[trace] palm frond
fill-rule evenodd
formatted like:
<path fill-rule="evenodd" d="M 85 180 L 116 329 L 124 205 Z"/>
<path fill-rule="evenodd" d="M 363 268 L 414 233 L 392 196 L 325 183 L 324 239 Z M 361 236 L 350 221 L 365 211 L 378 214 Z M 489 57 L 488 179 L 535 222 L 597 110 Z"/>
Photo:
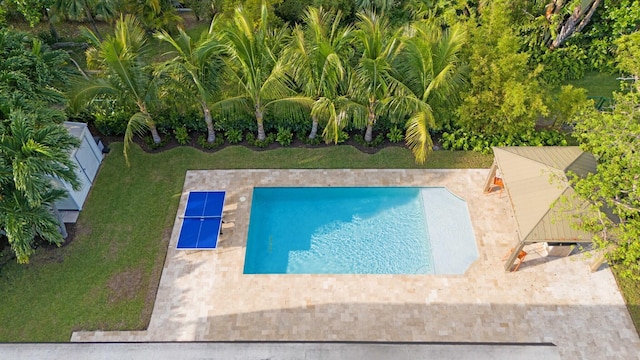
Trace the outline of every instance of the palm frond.
<path fill-rule="evenodd" d="M 127 165 L 130 166 L 128 155 L 129 146 L 132 141 L 135 134 L 142 135 L 149 129 L 149 124 L 152 120 L 149 115 L 141 112 L 136 112 L 129 120 L 125 132 L 124 139 L 124 143 L 123 152 Z"/>
<path fill-rule="evenodd" d="M 428 128 L 433 125 L 434 121 L 430 112 L 423 111 L 415 114 L 407 121 L 406 128 L 407 128 L 405 137 L 406 143 L 414 155 L 417 163 L 421 164 L 425 162 L 432 150 L 433 144 Z"/>

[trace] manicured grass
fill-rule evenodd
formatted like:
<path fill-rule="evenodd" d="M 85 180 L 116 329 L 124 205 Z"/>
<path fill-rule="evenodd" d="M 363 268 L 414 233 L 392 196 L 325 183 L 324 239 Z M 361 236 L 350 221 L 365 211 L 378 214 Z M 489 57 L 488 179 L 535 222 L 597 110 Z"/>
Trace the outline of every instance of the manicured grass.
<path fill-rule="evenodd" d="M 148 324 L 184 180 L 186 169 L 263 168 L 478 168 L 491 166 L 491 156 L 468 152 L 436 151 L 424 166 L 416 165 L 409 150 L 401 147 L 386 148 L 373 155 L 365 154 L 350 146 L 336 146 L 319 149 L 301 149 L 285 148 L 267 151 L 255 152 L 240 146 L 226 148 L 215 153 L 204 153 L 193 148 L 183 147 L 155 154 L 144 153 L 138 146 L 132 146 L 130 154 L 131 168 L 126 167 L 122 154 L 122 144 L 116 143 L 105 160 L 77 225 L 75 239 L 62 248 L 45 251 L 39 249 L 29 265 L 21 266 L 12 262 L 0 269 L 0 341 L 68 341 L 73 330 L 125 330 L 144 329 Z"/>
<path fill-rule="evenodd" d="M 598 97 L 613 98 L 613 91 L 620 91 L 620 81 L 616 79 L 618 75 L 603 73 L 587 73 L 582 79 L 569 81 L 567 83 L 572 85 L 575 87 L 581 87 L 587 89 L 587 96 L 594 97 Z"/>
<path fill-rule="evenodd" d="M 640 334 L 640 286 L 639 282 L 631 279 L 621 278 L 614 270 L 619 287 L 624 298 L 627 304 L 628 309 L 631 317 L 633 321 L 637 332 Z"/>

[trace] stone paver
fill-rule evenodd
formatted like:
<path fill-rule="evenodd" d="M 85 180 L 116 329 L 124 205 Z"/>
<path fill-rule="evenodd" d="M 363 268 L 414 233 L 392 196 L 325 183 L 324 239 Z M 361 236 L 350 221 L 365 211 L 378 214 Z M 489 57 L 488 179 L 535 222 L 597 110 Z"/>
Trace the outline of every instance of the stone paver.
<path fill-rule="evenodd" d="M 49 360 L 72 359 L 111 360 L 191 360 L 301 360 L 333 360 L 356 359 L 379 360 L 405 360 L 428 359 L 451 360 L 560 360 L 556 346 L 545 344 L 516 344 L 512 345 L 476 344 L 427 344 L 413 343 L 409 344 L 355 343 L 323 343 L 241 342 L 212 343 L 208 342 L 170 342 L 155 343 L 56 343 L 20 344 L 0 344 L 0 355 L 3 359 L 20 360 Z"/>
<path fill-rule="evenodd" d="M 563 359 L 640 359 L 640 342 L 611 272 L 607 269 L 592 274 L 589 270 L 589 259 L 576 255 L 564 258 L 547 258 L 542 247 L 529 247 L 527 260 L 517 273 L 504 273 L 502 257 L 516 241 L 516 223 L 509 205 L 507 193 L 484 195 L 482 188 L 488 169 L 466 170 L 230 170 L 188 171 L 150 324 L 147 331 L 117 332 L 78 332 L 73 334 L 71 341 L 177 341 L 252 340 L 498 342 L 555 343 Z M 479 251 L 479 259 L 462 275 L 243 275 L 243 266 L 253 186 L 443 186 L 467 201 Z M 214 251 L 179 251 L 175 249 L 188 192 L 193 190 L 226 190 L 225 222 L 218 249 Z"/>

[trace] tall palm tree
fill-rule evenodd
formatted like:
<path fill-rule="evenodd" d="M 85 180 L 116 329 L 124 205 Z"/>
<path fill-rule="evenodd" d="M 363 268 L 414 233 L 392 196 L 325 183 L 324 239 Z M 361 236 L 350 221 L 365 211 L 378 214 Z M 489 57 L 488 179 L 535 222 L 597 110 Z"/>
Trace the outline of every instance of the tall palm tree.
<path fill-rule="evenodd" d="M 241 7 L 235 10 L 233 21 L 224 31 L 225 45 L 229 55 L 228 64 L 231 84 L 234 88 L 236 95 L 216 103 L 212 108 L 232 116 L 238 116 L 245 112 L 253 113 L 258 126 L 258 140 L 263 141 L 266 137 L 263 123 L 265 114 L 273 108 L 280 108 L 278 112 L 294 118 L 301 118 L 305 116 L 301 108 L 312 106 L 313 101 L 307 97 L 297 95 L 289 86 L 284 67 L 281 61 L 278 61 L 279 52 L 286 38 L 286 29 L 274 30 L 269 28 L 266 6 L 263 2 L 259 24 L 255 27 L 247 15 L 243 13 Z"/>
<path fill-rule="evenodd" d="M 312 128 L 308 138 L 312 139 L 316 137 L 319 117 L 328 118 L 330 124 L 336 123 L 337 113 L 334 100 L 338 97 L 338 90 L 341 82 L 345 79 L 346 67 L 351 51 L 350 41 L 352 31 L 351 27 L 340 27 L 342 16 L 341 12 L 334 13 L 318 8 L 309 7 L 305 12 L 303 19 L 305 27 L 297 26 L 293 31 L 293 35 L 283 55 L 284 62 L 296 82 L 302 89 L 304 94 L 315 101 L 312 111 Z"/>
<path fill-rule="evenodd" d="M 129 119 L 126 129 L 124 139 L 124 154 L 127 162 L 129 145 L 133 138 L 134 133 L 141 133 L 147 128 L 151 131 L 154 141 L 157 145 L 161 140 L 150 111 L 151 106 L 157 97 L 155 80 L 152 75 L 152 69 L 145 61 L 145 57 L 148 47 L 146 34 L 135 17 L 128 15 L 119 19 L 116 24 L 114 35 L 107 37 L 104 41 L 100 41 L 94 33 L 87 31 L 87 36 L 93 46 L 86 51 L 88 67 L 98 70 L 98 77 L 81 80 L 71 92 L 72 107 L 77 108 L 85 106 L 92 100 L 99 97 L 112 97 L 121 102 L 133 101 L 139 110 Z"/>
<path fill-rule="evenodd" d="M 407 91 L 404 92 L 405 96 L 395 98 L 392 102 L 392 106 L 404 101 L 404 107 L 411 110 L 413 114 L 407 122 L 406 142 L 413 153 L 417 162 L 423 163 L 431 150 L 433 143 L 428 130 L 436 125 L 436 119 L 446 115 L 440 112 L 446 107 L 453 108 L 460 97 L 458 92 L 465 83 L 464 73 L 464 65 L 459 57 L 461 51 L 466 41 L 465 31 L 462 25 L 457 24 L 448 29 L 443 31 L 441 27 L 432 21 L 423 20 L 412 23 L 406 30 L 401 50 L 393 63 L 398 77 Z"/>
<path fill-rule="evenodd" d="M 0 230 L 4 231 L 19 263 L 26 263 L 33 252 L 32 244 L 36 235 L 52 243 L 59 244 L 64 240 L 60 230 L 60 222 L 53 213 L 55 201 L 64 198 L 67 194 L 65 190 L 55 187 L 52 178 L 64 180 L 77 190 L 80 186 L 75 170 L 75 166 L 68 154 L 70 150 L 78 146 L 78 140 L 72 136 L 60 125 L 49 122 L 39 125 L 40 119 L 36 119 L 34 115 L 28 115 L 20 109 L 11 113 L 8 120 L 0 121 L 0 186 Z"/>
<path fill-rule="evenodd" d="M 155 37 L 171 45 L 173 49 L 170 54 L 175 57 L 160 65 L 159 70 L 160 74 L 169 74 L 177 86 L 183 87 L 196 98 L 202 110 L 208 133 L 207 141 L 212 144 L 215 140 L 215 133 L 209 103 L 220 88 L 224 66 L 224 57 L 225 48 L 220 41 L 220 37 L 213 32 L 218 21 L 216 16 L 212 21 L 208 31 L 204 31 L 199 40 L 195 41 L 182 29 L 178 27 L 178 35 L 174 38 L 165 31 L 158 32 Z"/>
<path fill-rule="evenodd" d="M 400 43 L 398 33 L 393 33 L 385 17 L 372 12 L 357 13 L 357 19 L 355 35 L 362 52 L 351 78 L 350 112 L 356 126 L 364 124 L 366 128 L 364 140 L 368 142 L 372 141 L 373 128 L 380 114 L 390 110 L 388 106 L 392 97 L 402 91 L 401 85 L 393 76 L 392 66 L 393 60 L 397 53 Z"/>

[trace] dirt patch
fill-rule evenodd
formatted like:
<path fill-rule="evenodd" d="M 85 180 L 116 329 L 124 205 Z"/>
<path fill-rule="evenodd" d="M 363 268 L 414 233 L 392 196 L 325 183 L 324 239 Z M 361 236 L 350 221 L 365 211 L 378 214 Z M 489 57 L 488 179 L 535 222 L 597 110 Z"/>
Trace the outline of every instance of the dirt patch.
<path fill-rule="evenodd" d="M 120 301 L 133 299 L 140 289 L 143 282 L 143 272 L 138 269 L 130 269 L 114 275 L 108 280 L 107 285 L 109 292 L 108 299 L 109 303 L 119 302 Z"/>

